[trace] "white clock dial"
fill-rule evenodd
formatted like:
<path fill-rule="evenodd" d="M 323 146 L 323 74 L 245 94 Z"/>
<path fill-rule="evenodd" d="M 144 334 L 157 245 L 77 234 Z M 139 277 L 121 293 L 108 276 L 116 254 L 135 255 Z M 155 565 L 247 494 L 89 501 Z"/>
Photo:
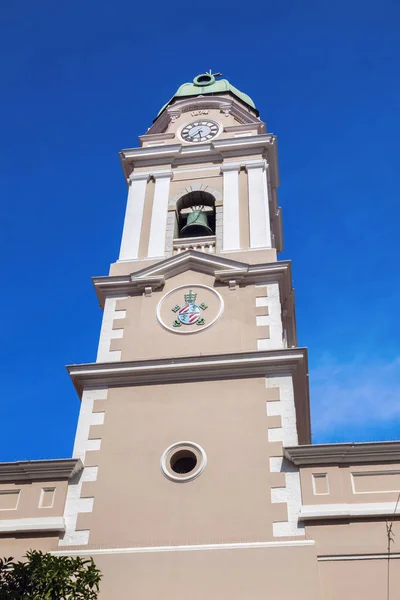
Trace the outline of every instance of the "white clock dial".
<path fill-rule="evenodd" d="M 207 141 L 214 137 L 218 134 L 219 130 L 218 124 L 213 121 L 205 120 L 197 121 L 190 123 L 183 128 L 181 132 L 181 137 L 186 141 L 194 143 L 202 142 Z"/>

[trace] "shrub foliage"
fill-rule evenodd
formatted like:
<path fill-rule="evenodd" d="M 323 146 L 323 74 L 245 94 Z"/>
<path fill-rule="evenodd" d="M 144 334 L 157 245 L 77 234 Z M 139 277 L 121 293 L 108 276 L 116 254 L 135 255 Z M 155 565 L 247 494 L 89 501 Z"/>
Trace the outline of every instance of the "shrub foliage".
<path fill-rule="evenodd" d="M 101 576 L 92 559 L 82 559 L 81 557 L 57 556 L 33 550 L 28 552 L 22 561 L 16 561 L 12 558 L 0 559 L 0 600 L 97 600 Z"/>

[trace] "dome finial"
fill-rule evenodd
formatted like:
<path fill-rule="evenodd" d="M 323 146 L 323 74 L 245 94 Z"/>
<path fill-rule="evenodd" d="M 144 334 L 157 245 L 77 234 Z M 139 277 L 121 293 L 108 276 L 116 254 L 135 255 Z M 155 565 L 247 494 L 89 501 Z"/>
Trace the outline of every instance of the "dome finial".
<path fill-rule="evenodd" d="M 202 87 L 214 84 L 216 80 L 215 78 L 217 77 L 221 77 L 223 75 L 220 73 L 212 73 L 212 69 L 210 69 L 207 73 L 207 71 L 196 76 L 193 80 L 194 85 L 201 87 Z"/>

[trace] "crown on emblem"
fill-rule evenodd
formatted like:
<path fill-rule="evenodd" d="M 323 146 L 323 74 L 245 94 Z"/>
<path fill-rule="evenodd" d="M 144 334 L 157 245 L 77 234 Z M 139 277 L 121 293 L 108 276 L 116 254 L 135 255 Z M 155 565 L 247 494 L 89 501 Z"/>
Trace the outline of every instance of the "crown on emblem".
<path fill-rule="evenodd" d="M 186 294 L 184 295 L 185 301 L 185 302 L 190 303 L 195 302 L 197 296 L 198 295 L 191 290 Z"/>

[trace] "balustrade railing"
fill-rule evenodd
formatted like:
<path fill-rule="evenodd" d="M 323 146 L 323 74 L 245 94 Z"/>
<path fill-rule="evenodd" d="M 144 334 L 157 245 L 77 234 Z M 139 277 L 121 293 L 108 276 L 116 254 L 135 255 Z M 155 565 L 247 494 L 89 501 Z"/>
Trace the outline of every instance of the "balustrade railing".
<path fill-rule="evenodd" d="M 205 236 L 203 237 L 181 238 L 177 238 L 173 240 L 173 254 L 175 255 L 191 249 L 207 253 L 215 253 L 216 241 L 216 236 Z"/>

